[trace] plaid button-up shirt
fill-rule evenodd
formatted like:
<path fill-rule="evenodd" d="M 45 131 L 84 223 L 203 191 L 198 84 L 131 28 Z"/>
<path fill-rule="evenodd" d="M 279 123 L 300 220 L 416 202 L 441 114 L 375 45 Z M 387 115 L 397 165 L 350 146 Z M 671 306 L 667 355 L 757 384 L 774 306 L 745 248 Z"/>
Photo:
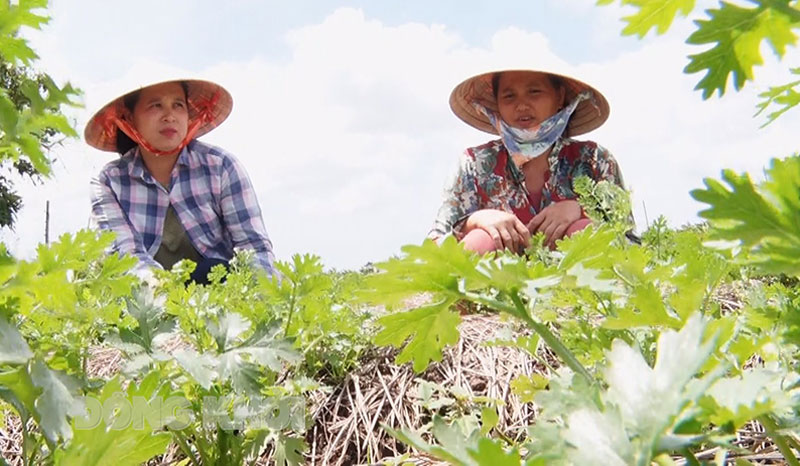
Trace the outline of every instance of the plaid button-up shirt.
<path fill-rule="evenodd" d="M 217 147 L 193 140 L 180 154 L 171 175 L 170 188 L 166 188 L 154 179 L 146 169 L 138 148 L 107 164 L 92 182 L 92 224 L 99 228 L 116 232 L 114 251 L 135 255 L 143 266 L 161 267 L 153 258 L 161 244 L 166 210 L 172 205 L 191 242 L 200 254 L 206 258 L 228 260 L 232 259 L 235 249 L 252 249 L 257 264 L 271 275 L 274 271 L 272 245 L 265 228 L 256 195 L 245 170 L 231 154 Z"/>

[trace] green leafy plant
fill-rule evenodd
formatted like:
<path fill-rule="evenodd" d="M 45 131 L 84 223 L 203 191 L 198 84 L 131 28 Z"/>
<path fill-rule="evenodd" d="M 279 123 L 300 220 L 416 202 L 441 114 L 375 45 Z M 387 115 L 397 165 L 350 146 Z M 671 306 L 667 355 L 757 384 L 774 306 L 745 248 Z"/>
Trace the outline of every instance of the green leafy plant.
<path fill-rule="evenodd" d="M 747 81 L 755 80 L 754 67 L 764 64 L 761 54 L 762 45 L 768 44 L 779 58 L 784 58 L 787 47 L 796 45 L 800 26 L 800 3 L 796 0 L 751 0 L 744 6 L 729 2 L 721 1 L 719 7 L 706 10 L 708 18 L 695 20 L 696 30 L 687 38 L 687 43 L 694 45 L 713 45 L 706 50 L 689 56 L 689 64 L 683 69 L 687 74 L 706 72 L 695 88 L 701 91 L 704 99 L 711 97 L 715 92 L 722 96 L 725 92 L 730 77 L 735 90 L 741 89 Z M 627 24 L 621 34 L 643 37 L 652 29 L 658 34 L 664 34 L 678 15 L 689 16 L 696 8 L 695 0 L 620 0 L 619 4 L 634 7 L 637 12 L 623 19 Z M 758 115 L 773 104 L 780 106 L 778 110 L 768 113 L 765 125 L 770 123 L 783 114 L 800 103 L 796 89 L 798 82 L 771 87 L 759 95 L 764 99 L 758 106 Z M 614 0 L 598 0 L 599 5 L 613 4 Z"/>
<path fill-rule="evenodd" d="M 302 464 L 306 446 L 302 436 L 306 430 L 305 393 L 322 385 L 315 380 L 336 380 L 337 371 L 345 371 L 355 364 L 364 338 L 360 324 L 365 316 L 346 303 L 353 281 L 349 275 L 325 272 L 317 257 L 297 255 L 290 261 L 275 264 L 281 278 L 268 277 L 250 267 L 246 256 L 236 257 L 229 273 L 220 268 L 212 273 L 212 283 L 206 286 L 183 285 L 191 269 L 190 263 L 179 264 L 173 271 L 159 273 L 159 287 L 139 289 L 127 301 L 124 319 L 132 325 L 113 328 L 107 341 L 125 352 L 127 363 L 124 368 L 129 378 L 155 370 L 171 389 L 180 392 L 187 401 L 190 422 L 178 429 L 169 429 L 170 434 L 192 464 L 236 465 L 254 462 L 267 453 L 279 464 Z"/>
<path fill-rule="evenodd" d="M 61 139 L 77 137 L 77 133 L 62 112 L 63 108 L 77 105 L 75 98 L 80 93 L 68 83 L 60 87 L 48 74 L 37 71 L 31 67 L 38 57 L 24 38 L 19 36 L 19 32 L 23 27 L 38 29 L 50 19 L 35 12 L 47 6 L 47 0 L 34 0 L 18 2 L 2 0 L 0 4 L 0 81 L 3 85 L 0 89 L 0 167 L 13 166 L 18 173 L 31 176 L 49 175 L 51 162 L 47 152 Z M 0 175 L 0 226 L 13 226 L 16 214 L 22 204 L 22 199 L 14 192 L 12 180 Z"/>
<path fill-rule="evenodd" d="M 718 181 L 711 179 L 705 179 L 706 189 L 698 189 L 691 192 L 694 198 L 709 206 L 699 214 L 712 224 L 711 238 L 728 242 L 728 246 L 735 246 L 743 249 L 743 254 L 739 255 L 740 262 L 751 265 L 765 273 L 783 273 L 795 276 L 800 276 L 800 265 L 796 262 L 800 251 L 800 193 L 800 158 L 796 155 L 782 160 L 774 159 L 766 173 L 767 180 L 756 186 L 747 174 L 737 174 L 730 170 L 723 171 L 723 180 L 727 187 Z"/>
<path fill-rule="evenodd" d="M 733 279 L 731 254 L 703 246 L 715 233 L 697 227 L 666 233 L 661 225 L 657 251 L 650 242 L 640 246 L 617 240 L 619 233 L 609 227 L 590 228 L 560 242 L 548 261 L 507 254 L 479 257 L 465 251 L 453 240 L 404 247 L 404 255 L 375 265 L 382 272 L 365 278 L 364 298 L 376 303 L 400 304 L 422 292 L 429 297 L 428 304 L 380 317 L 376 343 L 403 347 L 396 362 L 412 362 L 418 372 L 440 357 L 444 347 L 457 340 L 459 316 L 452 308 L 461 298 L 507 314 L 523 322 L 558 356 L 564 368 L 552 379 L 541 377 L 515 380 L 514 392 L 542 407 L 553 406 L 553 417 L 545 410 L 529 430 L 529 449 L 486 438 L 486 431 L 448 425 L 444 417 L 434 421 L 430 434 L 439 444 L 429 445 L 419 433 L 391 430 L 396 437 L 442 459 L 460 464 L 484 464 L 501 453 L 510 462 L 526 460 L 529 464 L 580 464 L 588 453 L 573 450 L 574 445 L 594 445 L 609 453 L 607 464 L 646 464 L 665 455 L 679 455 L 694 462 L 693 451 L 711 443 L 730 453 L 740 450 L 729 442 L 731 430 L 752 419 L 783 426 L 795 422 L 786 415 L 798 401 L 793 389 L 758 391 L 745 389 L 767 381 L 774 386 L 792 387 L 796 378 L 790 362 L 793 349 L 781 350 L 784 360 L 770 354 L 772 348 L 786 346 L 781 329 L 765 330 L 763 315 L 746 307 L 737 312 L 725 311 L 713 299 L 720 287 Z M 778 364 L 769 372 L 756 372 L 744 367 L 754 355 Z M 530 351 L 530 342 L 509 339 L 503 343 Z M 660 412 L 654 406 L 620 406 L 635 401 L 659 403 Z M 648 379 L 670 384 L 658 388 L 641 385 Z M 776 444 L 789 441 L 777 429 L 772 434 Z M 674 342 L 692 333 L 695 343 Z M 570 430 L 569 425 L 598 427 L 590 430 Z M 737 393 L 750 393 L 738 406 L 735 399 Z M 636 419 L 655 415 L 650 424 Z M 659 394 L 643 398 L 644 392 Z"/>
<path fill-rule="evenodd" d="M 11 406 L 22 421 L 24 456 L 27 463 L 52 462 L 52 452 L 73 438 L 70 419 L 82 414 L 84 409 L 79 397 L 95 392 L 96 384 L 86 373 L 89 348 L 99 342 L 102 335 L 119 322 L 122 297 L 130 292 L 135 279 L 124 274 L 134 263 L 135 259 L 106 256 L 104 250 L 110 246 L 112 235 L 83 231 L 74 236 L 67 234 L 50 246 L 40 245 L 37 258 L 32 261 L 17 261 L 4 254 L 0 276 L 0 346 L 0 398 Z M 39 430 L 31 431 L 26 426 L 31 419 L 36 422 Z"/>

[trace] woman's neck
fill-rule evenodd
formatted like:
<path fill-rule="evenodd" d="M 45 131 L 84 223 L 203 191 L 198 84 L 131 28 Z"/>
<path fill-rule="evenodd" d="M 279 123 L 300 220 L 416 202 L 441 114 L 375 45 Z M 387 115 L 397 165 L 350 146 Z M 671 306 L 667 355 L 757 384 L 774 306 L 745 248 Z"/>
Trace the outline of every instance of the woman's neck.
<path fill-rule="evenodd" d="M 156 155 L 140 147 L 140 150 L 145 167 L 153 178 L 166 188 L 169 189 L 169 185 L 171 178 L 172 171 L 181 152 L 179 151 L 173 154 L 165 155 Z"/>

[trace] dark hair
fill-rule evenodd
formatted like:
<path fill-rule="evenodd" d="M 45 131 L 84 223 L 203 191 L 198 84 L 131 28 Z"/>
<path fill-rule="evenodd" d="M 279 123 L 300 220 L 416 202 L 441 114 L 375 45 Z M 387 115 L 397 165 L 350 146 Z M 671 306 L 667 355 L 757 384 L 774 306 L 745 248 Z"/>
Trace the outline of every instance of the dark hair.
<path fill-rule="evenodd" d="M 116 144 L 116 149 L 119 154 L 122 155 L 126 154 L 129 150 L 139 145 L 126 134 L 117 127 Z M 124 107 L 130 112 L 133 113 L 135 107 L 140 97 L 141 91 L 140 89 L 135 91 L 131 92 L 122 97 Z M 185 81 L 180 81 L 179 83 L 184 91 L 185 97 L 188 99 L 189 90 L 188 85 Z"/>
<path fill-rule="evenodd" d="M 545 73 L 554 89 L 558 91 L 559 90 L 565 87 L 565 82 L 563 78 L 549 73 Z M 496 101 L 499 93 L 499 88 L 502 72 L 498 72 L 493 75 L 491 80 L 493 95 Z"/>

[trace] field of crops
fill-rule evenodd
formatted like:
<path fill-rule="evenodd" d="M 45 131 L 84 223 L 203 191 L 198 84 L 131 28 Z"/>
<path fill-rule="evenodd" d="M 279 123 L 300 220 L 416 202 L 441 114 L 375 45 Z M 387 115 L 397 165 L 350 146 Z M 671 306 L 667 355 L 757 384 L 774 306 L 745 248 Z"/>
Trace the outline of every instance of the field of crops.
<path fill-rule="evenodd" d="M 774 159 L 757 185 L 746 175 L 727 170 L 690 194 L 704 205 L 704 224 L 674 229 L 661 217 L 641 232 L 641 245 L 628 239 L 627 193 L 609 184 L 580 181 L 581 204 L 597 224 L 548 249 L 537 235 L 524 255 L 507 253 L 478 257 L 451 240 L 404 246 L 402 255 L 353 271 L 328 270 L 317 256 L 299 255 L 278 264 L 281 280 L 256 272 L 247 253 L 237 256 L 229 273 L 220 266 L 207 286 L 185 285 L 193 264 L 186 262 L 145 282 L 128 273 L 136 259 L 104 254 L 113 237 L 81 230 L 40 247 L 35 259 L 19 260 L 0 247 L 0 465 L 115 465 L 370 464 L 543 465 L 800 464 L 800 285 L 800 155 Z M 739 88 L 753 65 L 759 64 L 758 46 L 767 41 L 778 53 L 796 42 L 800 11 L 797 1 L 763 0 L 744 7 L 721 3 L 688 41 L 717 45 L 692 59 L 687 72 L 709 71 L 699 84 L 704 93 L 723 92 L 730 74 Z M 0 91 L 0 156 L 6 163 L 23 159 L 42 174 L 50 167 L 36 134 L 76 135 L 60 111 L 76 93 L 71 87 L 58 88 L 48 76 L 16 75 L 24 99 Z M 30 11 L 47 3 L 0 1 L 0 56 L 6 69 L 30 65 L 34 54 L 16 32 L 45 20 Z M 666 30 L 676 15 L 691 12 L 694 1 L 623 1 L 639 8 L 624 33 L 643 35 L 651 29 Z M 769 122 L 800 103 L 799 80 L 763 94 Z M 750 60 L 717 60 L 736 52 Z"/>

